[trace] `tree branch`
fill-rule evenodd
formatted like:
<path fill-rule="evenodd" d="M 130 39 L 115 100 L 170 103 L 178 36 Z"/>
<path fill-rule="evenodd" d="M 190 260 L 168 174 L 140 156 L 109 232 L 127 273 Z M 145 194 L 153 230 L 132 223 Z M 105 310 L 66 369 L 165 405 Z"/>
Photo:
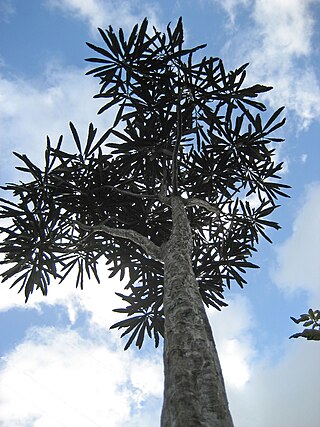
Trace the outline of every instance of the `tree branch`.
<path fill-rule="evenodd" d="M 207 211 L 216 213 L 218 215 L 222 214 L 221 213 L 221 211 L 216 207 L 212 205 L 208 202 L 204 200 L 197 198 L 190 198 L 192 199 L 187 199 L 185 202 L 185 206 L 187 207 L 196 206 L 200 206 L 206 209 Z"/>
<path fill-rule="evenodd" d="M 134 243 L 141 247 L 148 255 L 154 259 L 159 261 L 163 261 L 163 258 L 161 248 L 155 244 L 148 238 L 133 230 L 129 229 L 114 228 L 104 225 L 92 226 L 88 226 L 77 221 L 77 223 L 81 229 L 95 233 L 105 233 L 110 235 L 114 237 L 117 237 L 129 240 Z"/>
<path fill-rule="evenodd" d="M 109 185 L 104 185 L 102 188 L 108 188 L 120 194 L 122 194 L 138 198 L 145 199 L 155 199 L 159 198 L 156 196 L 158 195 L 148 194 L 135 193 L 128 190 L 120 189 L 120 188 Z M 100 188 L 97 190 L 101 190 L 101 188 Z"/>

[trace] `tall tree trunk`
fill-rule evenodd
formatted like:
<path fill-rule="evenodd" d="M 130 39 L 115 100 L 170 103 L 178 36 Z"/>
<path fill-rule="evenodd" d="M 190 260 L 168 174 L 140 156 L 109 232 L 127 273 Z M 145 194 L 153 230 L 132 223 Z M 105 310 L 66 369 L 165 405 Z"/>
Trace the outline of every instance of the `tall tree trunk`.
<path fill-rule="evenodd" d="M 228 407 L 228 403 L 221 369 L 211 330 L 200 295 L 191 262 L 192 244 L 192 236 L 189 222 L 182 199 L 178 196 L 173 196 L 171 200 L 173 227 L 171 236 L 164 250 L 164 302 L 165 324 L 164 357 L 165 382 L 164 393 L 164 401 L 161 419 L 161 427 L 232 427 L 233 423 Z"/>

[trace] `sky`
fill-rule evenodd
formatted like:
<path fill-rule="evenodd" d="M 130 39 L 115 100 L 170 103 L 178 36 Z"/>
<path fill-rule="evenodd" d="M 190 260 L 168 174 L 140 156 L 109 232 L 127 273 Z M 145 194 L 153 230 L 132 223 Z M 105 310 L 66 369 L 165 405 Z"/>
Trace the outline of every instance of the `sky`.
<path fill-rule="evenodd" d="M 319 380 L 320 343 L 287 339 L 299 329 L 290 319 L 320 305 L 320 169 L 320 0 L 142 0 L 138 2 L 131 0 L 0 0 L 0 185 L 20 179 L 13 151 L 27 154 L 35 162 L 42 162 L 47 134 L 54 141 L 63 133 L 68 141 L 68 122 L 72 120 L 83 136 L 89 123 L 93 121 L 101 135 L 107 126 L 106 117 L 98 116 L 99 102 L 91 98 L 97 91 L 97 80 L 85 75 L 89 65 L 83 60 L 91 54 L 84 42 L 100 43 L 97 27 L 121 27 L 127 32 L 145 17 L 159 29 L 165 29 L 168 22 L 175 23 L 180 15 L 184 19 L 186 46 L 207 43 L 206 56 L 219 56 L 230 70 L 250 61 L 247 76 L 248 85 L 258 83 L 275 87 L 263 97 L 270 113 L 284 104 L 287 122 L 280 135 L 286 140 L 277 147 L 277 159 L 284 162 L 283 181 L 292 186 L 289 199 L 283 199 L 273 218 L 281 224 L 282 229 L 271 233 L 273 244 L 262 242 L 253 260 L 262 268 L 247 273 L 248 285 L 242 290 L 235 286 L 224 294 L 229 306 L 221 311 L 207 310 L 216 341 L 235 427 L 318 427 L 320 417 Z M 36 292 L 25 305 L 23 294 L 5 282 L 0 285 L 0 427 L 93 427 L 155 427 L 159 425 L 163 388 L 162 347 L 154 349 L 152 342 L 146 341 L 142 350 L 131 348 L 126 351 L 119 332 L 108 328 L 122 317 L 111 310 L 122 305 L 115 293 L 124 287 L 118 276 L 108 280 L 107 271 L 101 285 L 87 281 L 83 291 L 75 289 L 75 279 L 71 277 L 60 285 L 52 283 L 47 298 Z"/>

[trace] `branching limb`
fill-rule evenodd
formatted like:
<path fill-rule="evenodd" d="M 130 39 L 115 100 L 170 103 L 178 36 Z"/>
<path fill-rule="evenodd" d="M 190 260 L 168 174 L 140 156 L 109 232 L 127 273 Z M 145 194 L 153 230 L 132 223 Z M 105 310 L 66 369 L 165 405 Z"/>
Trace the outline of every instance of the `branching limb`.
<path fill-rule="evenodd" d="M 159 261 L 163 261 L 162 252 L 160 247 L 155 244 L 150 240 L 146 237 L 135 231 L 130 229 L 121 229 L 111 227 L 104 225 L 92 226 L 88 226 L 79 222 L 77 223 L 81 229 L 95 233 L 105 233 L 110 235 L 114 237 L 117 237 L 129 240 L 134 243 L 140 246 L 148 255 L 154 259 Z"/>
<path fill-rule="evenodd" d="M 147 194 L 136 193 L 116 187 L 110 185 L 106 185 L 101 188 L 107 188 L 108 188 L 112 190 L 117 193 L 126 195 L 142 199 L 157 199 L 158 197 L 157 195 Z M 102 189 L 100 188 L 99 188 L 100 191 Z"/>
<path fill-rule="evenodd" d="M 185 206 L 187 207 L 196 206 L 200 206 L 206 209 L 207 211 L 216 213 L 218 215 L 222 214 L 221 213 L 221 211 L 216 207 L 212 205 L 208 202 L 204 200 L 197 198 L 190 198 L 192 199 L 187 199 L 185 202 Z"/>

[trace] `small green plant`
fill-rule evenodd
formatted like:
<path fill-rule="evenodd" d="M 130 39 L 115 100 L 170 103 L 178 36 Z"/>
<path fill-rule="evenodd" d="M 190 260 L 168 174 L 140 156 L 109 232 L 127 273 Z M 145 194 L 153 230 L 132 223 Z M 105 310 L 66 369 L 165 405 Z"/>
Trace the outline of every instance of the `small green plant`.
<path fill-rule="evenodd" d="M 310 308 L 308 312 L 300 315 L 300 318 L 297 319 L 293 317 L 290 318 L 297 324 L 303 323 L 303 325 L 306 329 L 299 333 L 294 334 L 288 338 L 294 338 L 303 337 L 309 340 L 320 340 L 320 310 L 313 310 Z"/>

